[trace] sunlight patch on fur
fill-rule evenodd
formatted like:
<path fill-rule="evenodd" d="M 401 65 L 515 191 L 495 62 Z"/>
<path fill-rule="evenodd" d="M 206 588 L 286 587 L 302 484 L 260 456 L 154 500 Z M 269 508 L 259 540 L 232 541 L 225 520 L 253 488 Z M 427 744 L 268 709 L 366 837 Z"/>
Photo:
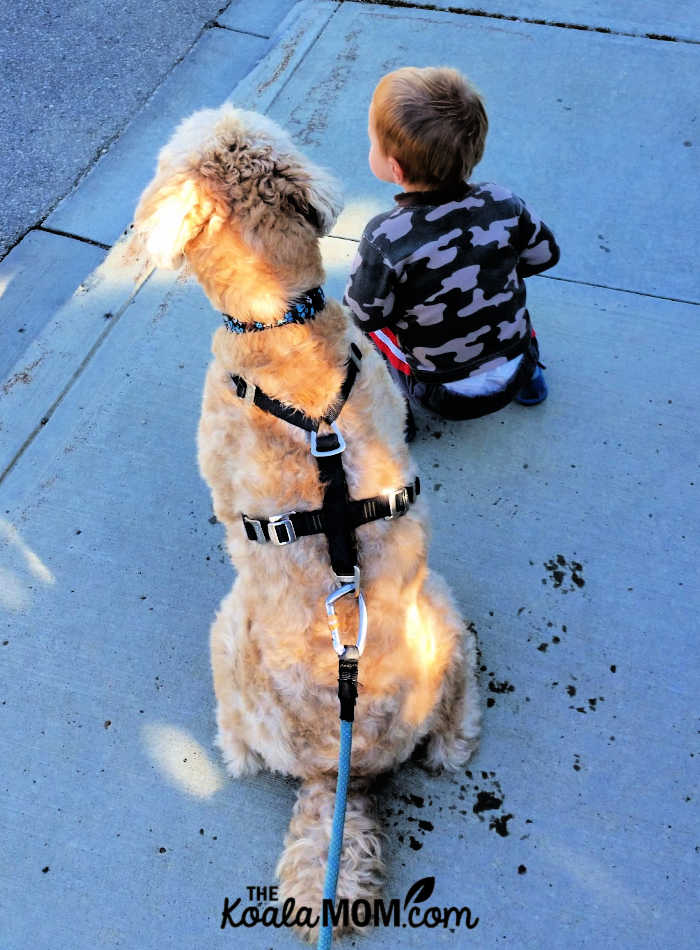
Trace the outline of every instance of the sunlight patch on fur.
<path fill-rule="evenodd" d="M 436 643 L 430 619 L 421 615 L 416 603 L 408 607 L 406 617 L 405 639 L 409 650 L 418 655 L 422 668 L 429 668 L 433 664 L 436 654 Z"/>
<path fill-rule="evenodd" d="M 182 184 L 177 192 L 165 198 L 160 202 L 151 222 L 147 240 L 147 249 L 153 261 L 161 267 L 175 267 L 179 262 L 178 250 L 184 243 L 183 237 L 188 215 L 197 201 L 197 194 L 193 182 L 187 181 Z"/>
<path fill-rule="evenodd" d="M 142 729 L 142 738 L 149 756 L 165 777 L 181 790 L 194 797 L 204 799 L 213 797 L 225 784 L 224 772 L 209 759 L 207 752 L 192 736 L 182 729 L 164 724 L 148 724 Z"/>
<path fill-rule="evenodd" d="M 435 701 L 434 688 L 435 672 L 433 668 L 436 661 L 437 651 L 436 637 L 432 622 L 432 615 L 430 611 L 421 612 L 416 602 L 407 607 L 404 635 L 408 652 L 414 663 L 414 678 L 412 687 L 406 696 L 402 713 L 406 720 L 415 726 L 427 717 Z"/>

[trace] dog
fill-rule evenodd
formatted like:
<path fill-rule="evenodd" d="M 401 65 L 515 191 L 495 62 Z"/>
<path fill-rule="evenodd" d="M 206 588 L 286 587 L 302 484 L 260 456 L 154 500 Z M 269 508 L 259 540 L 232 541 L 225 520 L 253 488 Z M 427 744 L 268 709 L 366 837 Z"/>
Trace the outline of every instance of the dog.
<path fill-rule="evenodd" d="M 319 239 L 330 232 L 343 204 L 334 178 L 302 156 L 286 133 L 267 117 L 228 105 L 196 113 L 182 123 L 159 155 L 156 174 L 139 201 L 131 233 L 134 250 L 152 266 L 177 269 L 185 265 L 203 288 L 213 307 L 236 322 L 265 332 L 232 332 L 224 325 L 213 334 L 213 359 L 206 376 L 198 435 L 199 467 L 211 490 L 216 518 L 225 525 L 227 545 L 237 576 L 211 627 L 211 659 L 217 706 L 218 743 L 231 776 L 250 775 L 265 767 L 300 779 L 300 787 L 278 867 L 280 899 L 320 911 L 338 768 L 337 656 L 332 646 L 324 603 L 334 586 L 326 537 L 315 533 L 292 542 L 275 528 L 277 543 L 257 543 L 245 526 L 278 513 L 319 509 L 323 502 L 323 485 L 305 431 L 241 398 L 232 376 L 313 419 L 321 419 L 342 389 L 352 344 L 362 356 L 356 379 L 335 423 L 346 443 L 342 462 L 351 499 L 372 498 L 413 483 L 416 472 L 403 437 L 404 402 L 372 344 L 359 332 L 340 303 L 330 298 L 313 318 L 276 326 L 295 300 L 324 282 Z M 373 779 L 405 762 L 420 745 L 428 769 L 457 768 L 466 762 L 477 746 L 480 720 L 474 636 L 464 625 L 443 580 L 428 568 L 426 506 L 421 498 L 399 517 L 383 517 L 357 527 L 361 590 L 367 604 L 368 634 L 360 664 L 350 783 L 337 900 L 373 899 L 381 893 L 385 870 L 372 790 Z M 336 611 L 345 642 L 354 643 L 357 626 L 356 599 L 339 599 Z M 300 927 L 300 936 L 315 941 L 317 928 Z"/>

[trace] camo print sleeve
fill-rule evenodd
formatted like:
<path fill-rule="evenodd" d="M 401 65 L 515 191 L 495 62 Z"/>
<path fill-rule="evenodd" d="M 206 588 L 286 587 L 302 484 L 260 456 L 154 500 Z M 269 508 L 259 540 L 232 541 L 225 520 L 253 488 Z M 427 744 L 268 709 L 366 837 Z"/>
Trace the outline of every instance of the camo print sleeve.
<path fill-rule="evenodd" d="M 520 215 L 520 233 L 524 236 L 523 249 L 520 253 L 517 269 L 518 275 L 523 278 L 539 273 L 556 265 L 560 256 L 559 248 L 551 231 L 530 208 L 524 205 Z"/>
<path fill-rule="evenodd" d="M 390 263 L 367 236 L 368 227 L 361 240 L 352 268 L 344 299 L 344 303 L 350 310 L 358 326 L 365 332 L 385 327 L 392 321 L 400 269 Z"/>
<path fill-rule="evenodd" d="M 560 253 L 552 232 L 522 200 L 507 189 L 491 183 L 461 183 L 441 192 L 413 192 L 397 196 L 397 207 L 370 220 L 361 239 L 344 298 L 358 326 L 365 332 L 387 328 L 393 331 L 415 377 L 436 383 L 462 379 L 489 366 L 498 366 L 524 351 L 531 333 L 524 278 L 555 265 Z"/>

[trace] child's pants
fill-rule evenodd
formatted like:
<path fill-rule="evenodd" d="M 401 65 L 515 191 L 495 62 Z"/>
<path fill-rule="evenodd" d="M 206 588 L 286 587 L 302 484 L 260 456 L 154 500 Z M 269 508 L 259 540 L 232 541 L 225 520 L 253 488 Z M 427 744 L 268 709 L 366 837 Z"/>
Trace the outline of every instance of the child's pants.
<path fill-rule="evenodd" d="M 405 373 L 394 365 L 385 357 L 390 374 L 406 397 L 422 405 L 445 418 L 453 420 L 462 420 L 476 418 L 498 411 L 510 403 L 522 387 L 528 383 L 538 365 L 539 351 L 537 340 L 534 333 L 517 370 L 512 378 L 503 390 L 489 395 L 469 396 L 449 390 L 439 383 L 427 383 Z"/>

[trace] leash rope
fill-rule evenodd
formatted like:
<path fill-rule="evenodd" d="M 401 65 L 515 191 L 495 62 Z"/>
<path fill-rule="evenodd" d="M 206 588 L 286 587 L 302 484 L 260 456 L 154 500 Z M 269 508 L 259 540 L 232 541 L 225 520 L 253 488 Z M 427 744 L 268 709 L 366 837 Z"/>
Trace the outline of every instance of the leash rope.
<path fill-rule="evenodd" d="M 330 844 L 323 895 L 322 914 L 327 901 L 334 903 L 335 899 L 342 847 L 349 780 L 352 743 L 352 722 L 340 720 L 340 747 L 336 793 Z M 329 912 L 327 921 L 321 920 L 321 927 L 317 946 L 319 950 L 330 950 L 332 939 L 333 924 Z"/>
<path fill-rule="evenodd" d="M 354 710 L 358 689 L 358 662 L 364 648 L 366 638 L 367 618 L 364 599 L 356 583 L 348 583 L 333 592 L 325 601 L 334 648 L 339 657 L 338 692 L 340 703 L 340 744 L 336 795 L 321 909 L 321 917 L 317 950 L 329 950 L 332 940 L 333 922 L 330 911 L 335 901 L 342 850 L 346 809 L 350 775 Z M 358 631 L 356 644 L 352 646 L 342 646 L 338 635 L 338 623 L 334 608 L 335 601 L 350 593 L 354 593 L 358 603 Z"/>

